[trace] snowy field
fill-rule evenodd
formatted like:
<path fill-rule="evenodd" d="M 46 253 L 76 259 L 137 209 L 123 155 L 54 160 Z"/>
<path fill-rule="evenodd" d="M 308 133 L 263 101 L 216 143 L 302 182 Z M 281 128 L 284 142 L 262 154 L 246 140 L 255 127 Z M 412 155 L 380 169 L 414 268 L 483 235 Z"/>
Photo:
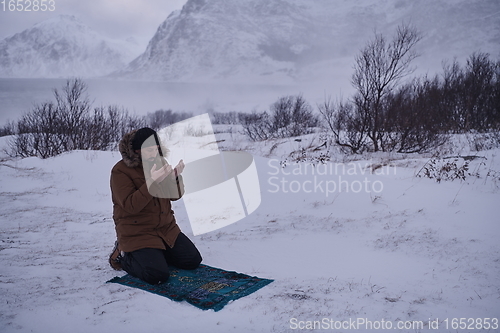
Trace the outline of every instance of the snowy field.
<path fill-rule="evenodd" d="M 456 150 L 445 156 L 479 156 L 473 159 L 453 158 L 434 161 L 428 155 L 366 155 L 355 161 L 351 157 L 334 154 L 331 164 L 291 164 L 290 152 L 322 144 L 318 136 L 306 136 L 301 142 L 284 140 L 253 145 L 235 131 L 221 134 L 226 140 L 220 148 L 246 150 L 254 154 L 260 180 L 262 203 L 254 213 L 234 224 L 204 235 L 193 237 L 182 200 L 173 203 L 180 228 L 195 242 L 202 254 L 204 264 L 276 280 L 257 292 L 229 304 L 219 312 L 200 310 L 184 302 L 180 303 L 143 291 L 105 282 L 115 276 L 126 274 L 110 269 L 107 260 L 115 239 L 109 184 L 110 169 L 121 158 L 118 152 L 77 151 L 44 160 L 36 158 L 14 159 L 3 156 L 0 165 L 0 233 L 0 332 L 283 332 L 306 331 L 362 332 L 369 331 L 414 332 L 498 332 L 500 308 L 500 149 L 477 152 Z M 438 181 L 417 175 L 432 174 L 448 161 L 460 168 L 466 161 L 469 166 L 465 181 L 459 179 Z M 6 139 L 0 138 L 0 145 L 5 147 Z M 279 165 L 287 158 L 285 168 Z"/>

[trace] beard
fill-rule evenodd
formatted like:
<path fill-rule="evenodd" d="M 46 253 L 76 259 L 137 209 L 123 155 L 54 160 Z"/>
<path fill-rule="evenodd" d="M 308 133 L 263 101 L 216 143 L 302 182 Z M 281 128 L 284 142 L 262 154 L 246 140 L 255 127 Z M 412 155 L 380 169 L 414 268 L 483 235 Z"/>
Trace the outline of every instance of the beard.
<path fill-rule="evenodd" d="M 159 156 L 153 157 L 151 157 L 144 160 L 142 160 L 143 168 L 146 174 L 150 176 L 150 172 L 154 165 L 156 164 L 156 170 L 160 168 L 167 163 L 162 157 L 158 155 Z"/>

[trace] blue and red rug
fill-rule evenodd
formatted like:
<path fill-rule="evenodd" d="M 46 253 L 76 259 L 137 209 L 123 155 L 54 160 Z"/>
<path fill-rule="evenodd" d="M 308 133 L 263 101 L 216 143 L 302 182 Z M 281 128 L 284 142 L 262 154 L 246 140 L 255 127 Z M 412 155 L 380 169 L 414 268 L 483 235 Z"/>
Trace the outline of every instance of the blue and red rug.
<path fill-rule="evenodd" d="M 158 295 L 163 296 L 175 301 L 185 301 L 203 310 L 213 309 L 214 311 L 218 311 L 231 301 L 241 298 L 248 295 L 273 282 L 273 280 L 260 278 L 239 273 L 220 269 L 205 265 L 200 265 L 196 270 L 184 270 L 173 267 L 170 267 L 170 277 L 168 281 L 162 284 L 156 285 L 151 285 L 143 281 L 128 274 L 122 277 L 116 277 L 106 282 L 116 283 L 141 289 Z"/>

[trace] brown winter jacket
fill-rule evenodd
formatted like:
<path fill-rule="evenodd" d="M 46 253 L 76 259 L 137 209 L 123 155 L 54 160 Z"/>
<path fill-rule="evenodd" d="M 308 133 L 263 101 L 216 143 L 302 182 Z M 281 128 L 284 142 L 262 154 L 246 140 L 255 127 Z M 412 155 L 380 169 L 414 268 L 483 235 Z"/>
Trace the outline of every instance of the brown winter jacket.
<path fill-rule="evenodd" d="M 176 178 L 168 176 L 162 183 L 162 187 L 152 188 L 157 184 L 152 184 L 149 192 L 140 155 L 132 149 L 132 140 L 136 131 L 132 131 L 124 136 L 118 147 L 123 158 L 112 168 L 110 181 L 113 206 L 113 216 L 120 251 L 129 252 L 144 248 L 166 249 L 166 245 L 172 248 L 180 231 L 176 222 L 171 205 L 171 200 L 178 200 L 184 192 L 184 184 L 180 175 Z M 150 192 L 155 193 L 162 192 L 161 198 L 151 196 Z M 167 153 L 163 146 L 162 151 Z M 173 193 L 164 193 L 169 190 Z"/>

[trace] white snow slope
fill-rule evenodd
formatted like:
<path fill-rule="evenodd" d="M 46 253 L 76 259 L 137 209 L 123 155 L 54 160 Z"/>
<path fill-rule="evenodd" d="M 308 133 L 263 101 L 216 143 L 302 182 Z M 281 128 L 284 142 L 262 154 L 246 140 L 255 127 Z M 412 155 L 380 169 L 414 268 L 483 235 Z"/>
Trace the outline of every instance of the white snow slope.
<path fill-rule="evenodd" d="M 27 78 L 53 78 L 77 76 L 82 77 L 92 77 L 105 75 L 122 67 L 136 56 L 135 46 L 133 42 L 116 40 L 105 37 L 85 25 L 74 16 L 66 15 L 59 15 L 36 24 L 30 28 L 0 41 L 0 77 Z"/>
<path fill-rule="evenodd" d="M 118 152 L 77 151 L 44 160 L 36 158 L 14 159 L 4 157 L 0 164 L 0 233 L 0 332 L 266 332 L 323 331 L 328 323 L 366 320 L 375 325 L 392 325 L 392 330 L 372 329 L 365 325 L 330 331 L 341 332 L 389 331 L 398 332 L 498 332 L 487 318 L 500 318 L 500 223 L 500 172 L 499 149 L 473 153 L 482 157 L 471 160 L 469 171 L 478 176 L 469 176 L 466 181 L 436 181 L 415 176 L 430 161 L 427 157 L 414 155 L 392 160 L 386 157 L 341 164 L 331 164 L 337 172 L 324 174 L 326 169 L 304 169 L 304 165 L 289 164 L 283 169 L 278 168 L 280 157 L 306 144 L 307 136 L 300 142 L 283 140 L 263 144 L 260 149 L 274 152 L 255 156 L 262 190 L 262 205 L 247 218 L 225 228 L 197 237 L 192 235 L 182 200 L 175 202 L 174 209 L 181 228 L 195 243 L 202 253 L 205 264 L 276 280 L 257 292 L 229 304 L 219 312 L 200 310 L 184 302 L 179 303 L 144 291 L 105 282 L 113 277 L 125 273 L 113 271 L 106 261 L 115 239 L 109 184 L 110 168 L 121 158 Z M 317 181 L 346 181 L 350 189 L 328 193 L 313 186 L 315 177 Z M 482 329 L 452 330 L 453 318 L 482 319 Z M 357 181 L 373 191 L 355 193 L 359 188 Z M 237 141 L 240 148 L 249 143 L 239 136 Z M 386 164 L 372 172 L 373 163 Z M 7 141 L 3 137 L 0 143 L 4 147 Z M 439 324 L 439 329 L 431 329 L 435 323 Z"/>

